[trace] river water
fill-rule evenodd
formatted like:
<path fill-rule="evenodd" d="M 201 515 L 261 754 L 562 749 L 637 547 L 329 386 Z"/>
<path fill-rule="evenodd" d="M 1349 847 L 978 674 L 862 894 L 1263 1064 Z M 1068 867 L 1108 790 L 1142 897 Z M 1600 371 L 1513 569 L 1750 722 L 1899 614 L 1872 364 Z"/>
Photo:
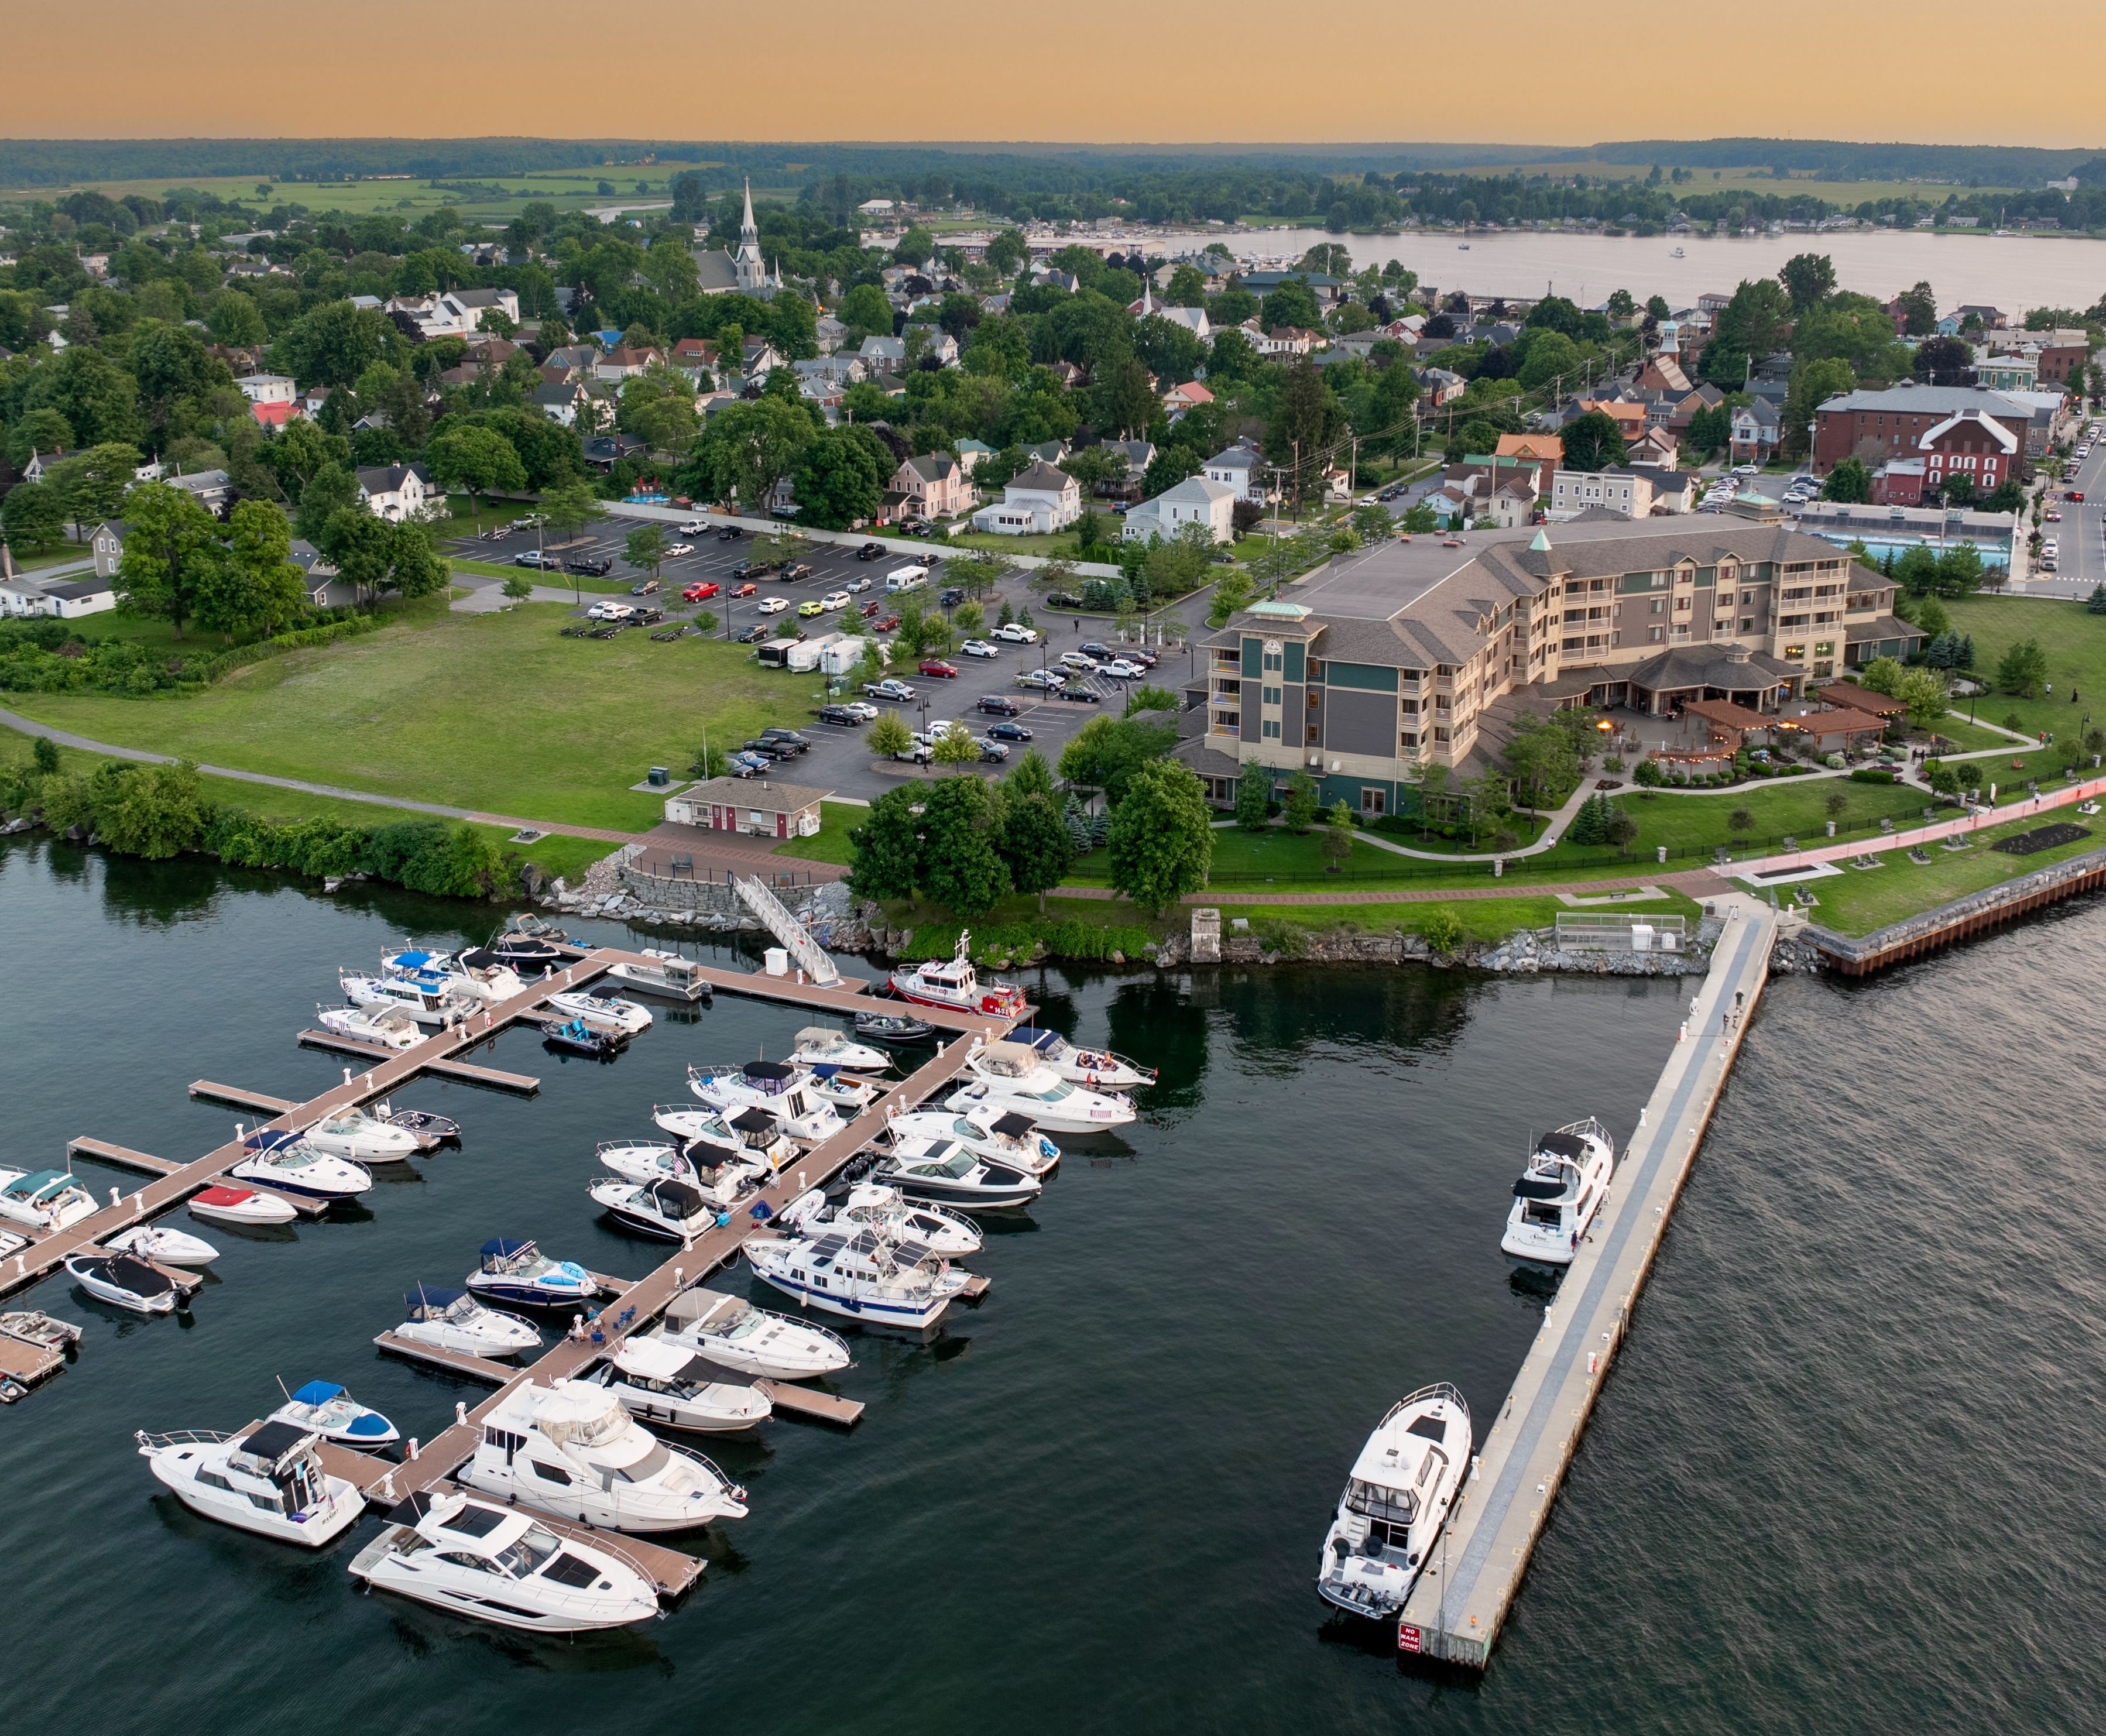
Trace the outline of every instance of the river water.
<path fill-rule="evenodd" d="M 752 1515 L 698 1539 L 709 1572 L 683 1607 L 644 1632 L 565 1644 L 509 1636 L 356 1589 L 343 1568 L 374 1521 L 313 1556 L 200 1521 L 155 1491 L 130 1431 L 241 1425 L 287 1383 L 329 1376 L 427 1438 L 480 1392 L 376 1353 L 407 1281 L 458 1282 L 488 1235 L 522 1233 L 605 1272 L 640 1274 L 658 1255 L 598 1224 L 583 1192 L 595 1139 L 646 1131 L 650 1103 L 683 1097 L 683 1063 L 782 1051 L 800 1016 L 729 996 L 688 1023 L 663 1019 L 612 1067 L 558 1062 L 523 1031 L 499 1040 L 495 1063 L 543 1076 L 535 1100 L 428 1082 L 397 1098 L 461 1118 L 466 1145 L 375 1188 L 369 1210 L 267 1243 L 208 1228 L 225 1251 L 189 1322 L 115 1315 L 52 1282 L 31 1300 L 87 1326 L 78 1365 L 0 1417 L 10 1728 L 110 1735 L 271 1726 L 335 1733 L 721 1728 L 771 1731 L 1530 1731 L 2074 1730 L 2094 1722 L 2101 1668 L 2097 1085 L 2081 1060 L 2106 960 L 2106 923 L 2087 905 L 1859 987 L 1785 980 L 1768 997 L 1491 1671 L 1481 1682 L 1400 1668 L 1385 1641 L 1329 1622 L 1310 1586 L 1330 1506 L 1364 1434 L 1403 1390 L 1452 1378 L 1484 1419 L 1503 1396 L 1544 1305 L 1496 1252 L 1508 1185 L 1532 1131 L 1593 1111 L 1624 1136 L 1668 1050 L 1683 1001 L 1678 984 L 1478 978 L 1412 969 L 1247 970 L 1165 978 L 1051 973 L 1032 987 L 1051 1023 L 1158 1062 L 1165 1074 L 1139 1125 L 1071 1154 L 1036 1210 L 973 1260 L 994 1289 L 930 1347 L 865 1337 L 839 1387 L 871 1407 L 852 1434 L 785 1421 L 710 1454 L 751 1490 Z M 271 875 L 110 859 L 40 839 L 0 844 L 5 1161 L 52 1164 L 81 1132 L 186 1159 L 227 1134 L 235 1114 L 185 1099 L 194 1077 L 304 1096 L 339 1065 L 291 1042 L 334 979 L 401 934 L 458 943 L 464 907 L 378 889 L 329 900 Z M 80 1164 L 98 1189 L 132 1179 Z"/>
<path fill-rule="evenodd" d="M 2014 320 L 2032 306 L 2090 308 L 2106 293 L 2106 242 L 2077 236 L 1995 236 L 1955 231 L 1795 233 L 1755 237 L 1645 238 L 1583 233 L 1522 231 L 1472 234 L 1464 251 L 1452 232 L 1341 236 L 1312 228 L 1150 235 L 1146 250 L 1168 257 L 1223 240 L 1237 256 L 1297 260 L 1316 244 L 1343 242 L 1358 270 L 1396 259 L 1440 290 L 1534 298 L 1553 292 L 1586 306 L 1598 304 L 1616 289 L 1627 289 L 1642 303 L 1657 293 L 1678 308 L 1692 306 L 1705 293 L 1730 293 L 1743 279 L 1774 276 L 1790 257 L 1806 251 L 1829 255 L 1835 265 L 1839 288 L 1887 299 L 1921 280 L 1931 284 L 1941 310 L 1971 303 L 1998 306 Z"/>

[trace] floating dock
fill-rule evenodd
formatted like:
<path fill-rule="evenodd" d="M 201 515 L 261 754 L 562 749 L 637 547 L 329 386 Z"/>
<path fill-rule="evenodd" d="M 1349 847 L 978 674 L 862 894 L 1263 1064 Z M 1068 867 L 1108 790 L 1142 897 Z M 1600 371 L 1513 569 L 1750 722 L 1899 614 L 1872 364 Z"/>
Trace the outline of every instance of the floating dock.
<path fill-rule="evenodd" d="M 1406 1602 L 1398 1626 L 1399 1650 L 1484 1670 L 1610 1365 L 1630 1325 L 1631 1313 L 1766 980 L 1777 925 L 1777 914 L 1737 899 L 1718 941 L 1697 1004 L 1618 1164 L 1611 1194 L 1564 1275 L 1512 1389 L 1494 1416 L 1475 1419 L 1476 1456 L 1441 1542 Z"/>
<path fill-rule="evenodd" d="M 68 1156 L 85 1155 L 115 1166 L 135 1170 L 164 1177 L 174 1173 L 183 1166 L 174 1161 L 92 1138 L 78 1137 L 68 1142 Z"/>
<path fill-rule="evenodd" d="M 267 1094 L 201 1079 L 192 1082 L 187 1090 L 192 1098 L 219 1102 L 276 1116 L 287 1114 L 299 1107 L 295 1102 Z"/>

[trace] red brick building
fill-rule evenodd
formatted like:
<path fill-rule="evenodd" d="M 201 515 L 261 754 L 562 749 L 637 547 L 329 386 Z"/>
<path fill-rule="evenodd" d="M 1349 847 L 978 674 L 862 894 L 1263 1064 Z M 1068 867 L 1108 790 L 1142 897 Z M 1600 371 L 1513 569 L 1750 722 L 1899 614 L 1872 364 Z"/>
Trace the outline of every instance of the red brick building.
<path fill-rule="evenodd" d="M 1926 465 L 1924 486 L 1934 491 L 1951 474 L 1965 474 L 1974 482 L 1977 493 L 1987 494 L 2014 473 L 2023 452 L 2023 433 L 2013 432 L 1986 412 L 1970 409 L 1950 417 L 1925 432 L 1917 445 Z"/>
<path fill-rule="evenodd" d="M 1925 436 L 1951 419 L 1968 414 L 1996 423 L 2014 439 L 2018 453 L 2023 454 L 2032 412 L 2028 405 L 1984 388 L 1905 384 L 1882 391 L 1856 391 L 1829 400 L 1817 408 L 1813 457 L 1815 472 L 1825 475 L 1845 457 L 1855 456 L 1873 470 L 1894 458 L 1929 454 L 1921 445 Z"/>

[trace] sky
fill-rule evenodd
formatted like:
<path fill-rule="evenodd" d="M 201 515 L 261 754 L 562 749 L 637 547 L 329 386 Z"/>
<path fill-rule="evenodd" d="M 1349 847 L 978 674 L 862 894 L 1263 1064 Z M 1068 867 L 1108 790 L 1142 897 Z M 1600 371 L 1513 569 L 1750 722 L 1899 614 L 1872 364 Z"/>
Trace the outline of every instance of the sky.
<path fill-rule="evenodd" d="M 149 0 L 74 0 L 13 9 L 0 131 L 13 137 L 528 136 L 715 140 L 1019 141 L 1181 143 L 1457 141 L 1579 145 L 1604 139 L 1753 136 L 2068 146 L 2098 143 L 2106 127 L 2082 70 L 2106 59 L 2106 6 L 2095 0 L 2043 0 L 2026 8 L 2020 38 L 2000 45 L 1993 14 L 1960 0 L 1920 0 L 1903 14 L 1819 0 L 1777 0 L 1763 9 L 1604 14 L 1558 0 L 1507 0 L 1461 28 L 1423 7 L 1298 11 L 1255 0 L 1064 0 L 1058 6 L 925 0 L 902 13 L 842 0 L 800 0 L 792 15 L 710 0 L 633 0 L 603 12 L 565 0 L 509 0 L 443 21 L 425 10 L 293 0 L 219 0 L 203 11 Z"/>

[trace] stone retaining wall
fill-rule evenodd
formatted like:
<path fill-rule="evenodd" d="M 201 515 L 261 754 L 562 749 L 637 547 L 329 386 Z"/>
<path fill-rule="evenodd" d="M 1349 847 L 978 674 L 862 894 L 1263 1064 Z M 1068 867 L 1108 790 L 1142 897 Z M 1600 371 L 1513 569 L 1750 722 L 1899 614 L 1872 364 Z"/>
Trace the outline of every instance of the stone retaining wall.
<path fill-rule="evenodd" d="M 1854 939 L 1809 923 L 1801 934 L 1802 946 L 1816 951 L 1830 967 L 1849 975 L 1866 974 L 2010 920 L 2036 908 L 2106 884 L 2106 848 L 2089 852 L 1987 888 Z"/>

